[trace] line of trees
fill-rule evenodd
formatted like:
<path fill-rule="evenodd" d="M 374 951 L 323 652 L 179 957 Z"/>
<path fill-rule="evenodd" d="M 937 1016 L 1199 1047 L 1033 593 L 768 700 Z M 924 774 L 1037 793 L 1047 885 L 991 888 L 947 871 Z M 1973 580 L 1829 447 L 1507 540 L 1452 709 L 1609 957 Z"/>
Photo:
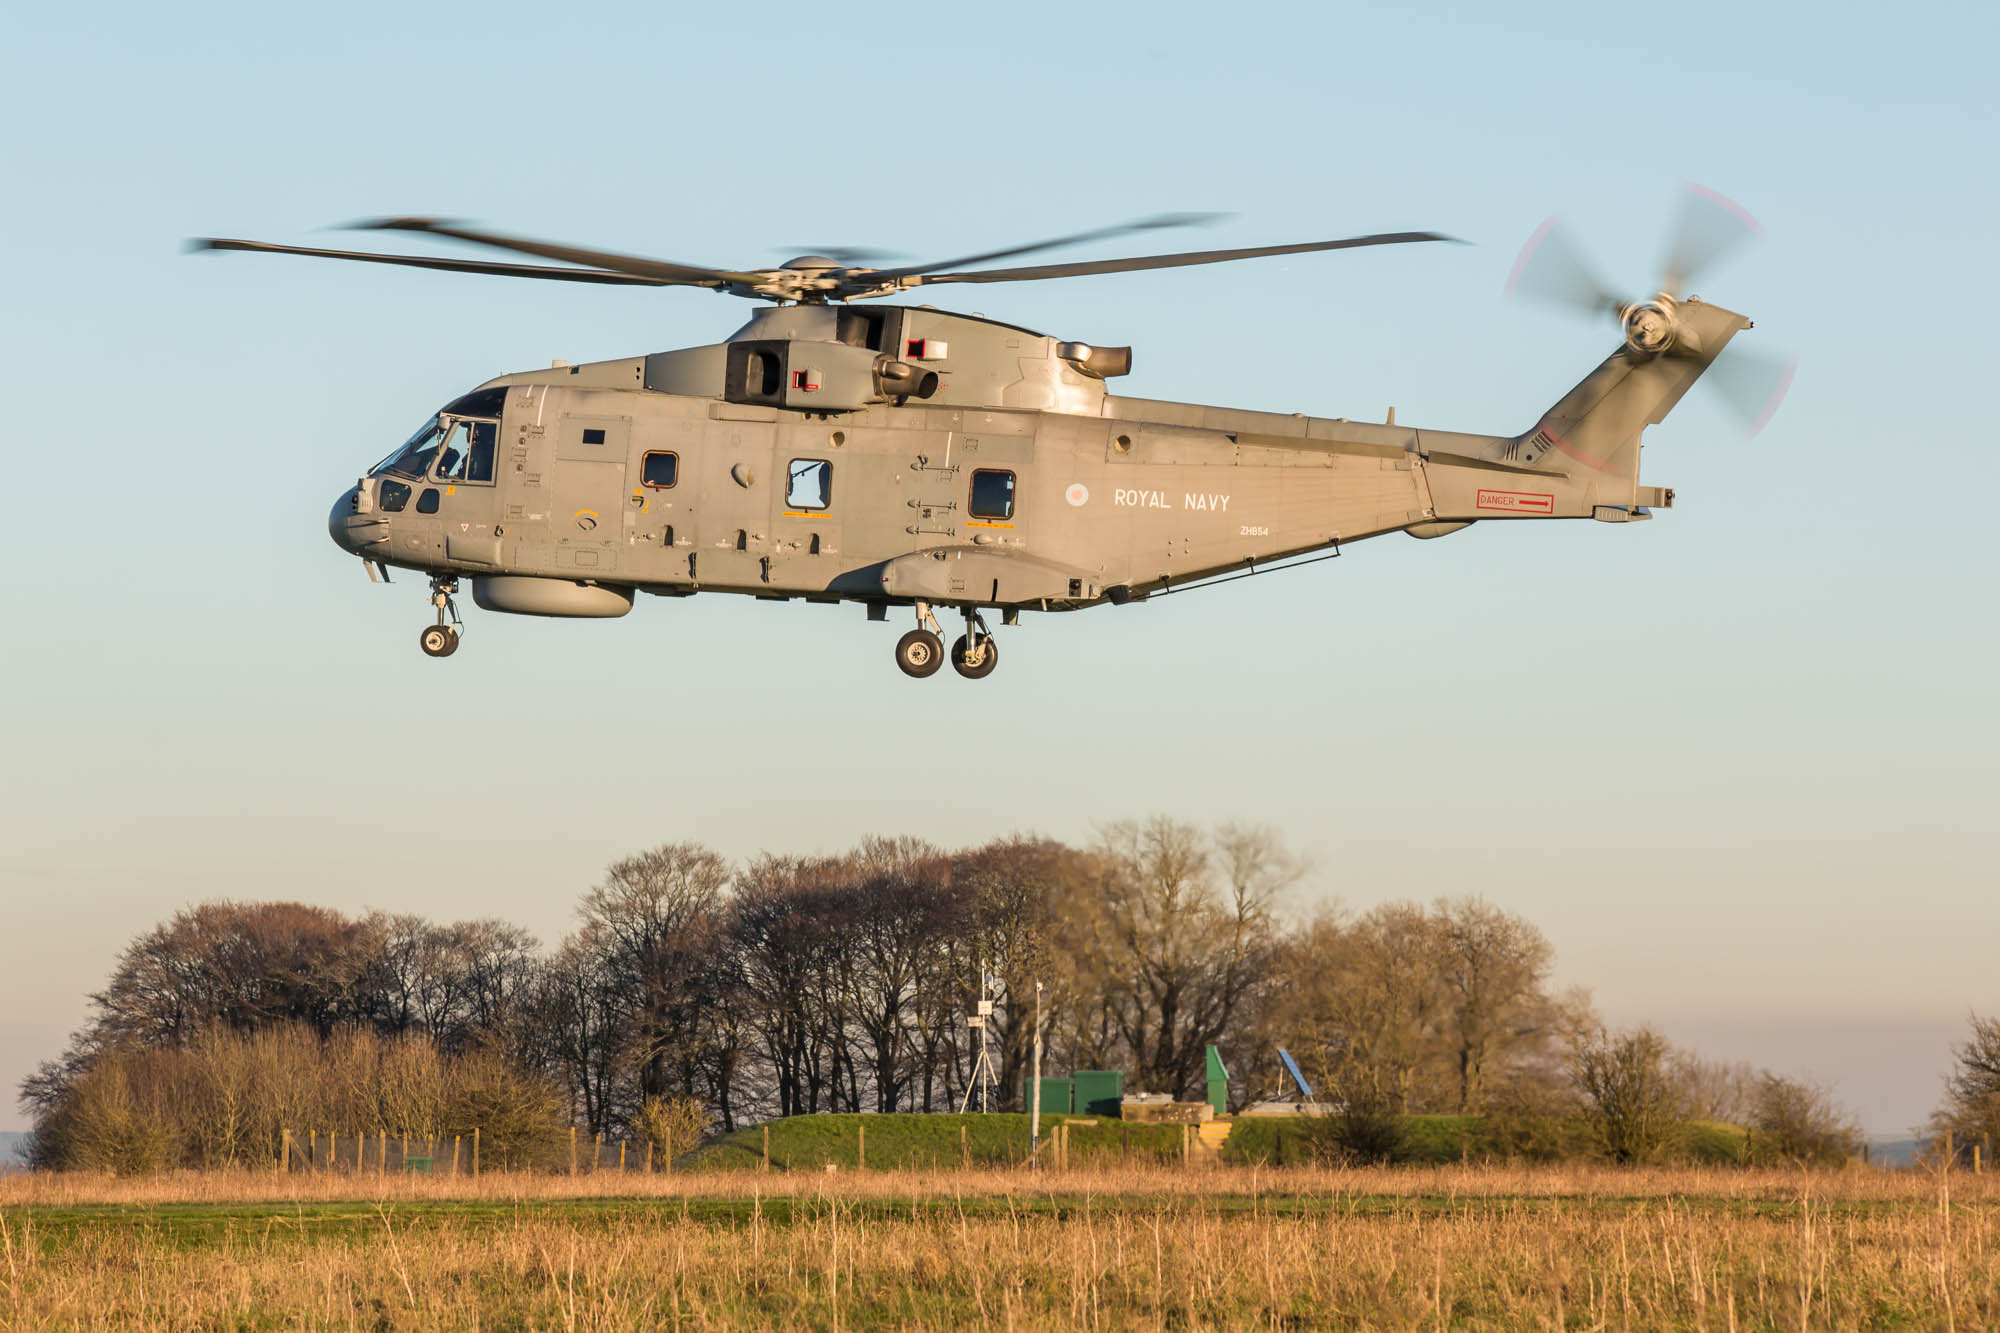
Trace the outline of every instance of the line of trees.
<path fill-rule="evenodd" d="M 1828 1138 L 1815 1151 L 1835 1156 L 1855 1135 L 1816 1088 L 1701 1063 L 1647 1033 L 1605 1033 L 1583 994 L 1551 990 L 1552 949 L 1533 925 L 1475 898 L 1387 905 L 1353 918 L 1329 910 L 1297 921 L 1284 902 L 1306 869 L 1268 829 L 1159 820 L 1108 825 L 1087 848 L 1020 836 L 953 853 L 912 838 L 871 838 L 836 856 L 761 856 L 735 866 L 699 843 L 670 843 L 616 862 L 578 904 L 576 929 L 551 950 L 504 921 L 436 923 L 406 913 L 353 916 L 293 903 L 211 903 L 189 908 L 131 942 L 66 1052 L 22 1084 L 45 1165 L 101 1160 L 79 1146 L 178 1106 L 188 1115 L 223 1095 L 191 1071 L 250 1065 L 245 1078 L 299 1085 L 244 1054 L 276 1040 L 326 1064 L 328 1116 L 379 1106 L 390 1066 L 433 1070 L 422 1097 L 404 1096 L 405 1130 L 441 1128 L 483 1106 L 607 1135 L 636 1134 L 696 1106 L 721 1130 L 780 1114 L 957 1110 L 973 1085 L 981 1037 L 965 1021 L 986 997 L 994 1105 L 1019 1104 L 1039 994 L 1048 1068 L 1121 1068 L 1131 1089 L 1200 1097 L 1208 1044 L 1224 1051 L 1239 1103 L 1282 1094 L 1276 1047 L 1288 1046 L 1335 1103 L 1360 1155 L 1394 1155 L 1379 1137 L 1389 1119 L 1426 1111 L 1511 1118 L 1522 1125 L 1589 1116 L 1603 1153 L 1630 1160 L 1669 1150 L 1675 1126 L 1700 1117 L 1752 1120 L 1788 1096 Z M 197 1164 L 253 1159 L 299 1095 L 234 1118 L 232 1136 L 161 1130 L 154 1157 Z"/>

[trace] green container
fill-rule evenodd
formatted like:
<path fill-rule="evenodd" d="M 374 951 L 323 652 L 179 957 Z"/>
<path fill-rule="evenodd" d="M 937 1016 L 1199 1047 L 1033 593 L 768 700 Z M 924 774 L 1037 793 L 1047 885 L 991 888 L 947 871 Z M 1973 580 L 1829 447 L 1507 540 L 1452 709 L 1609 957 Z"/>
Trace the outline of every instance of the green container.
<path fill-rule="evenodd" d="M 1207 1099 L 1215 1114 L 1219 1116 L 1225 1114 L 1227 1098 L 1227 1072 L 1215 1046 L 1209 1044 L 1206 1048 L 1206 1067 Z"/>
<path fill-rule="evenodd" d="M 1123 1077 L 1121 1071 L 1093 1070 L 1073 1071 L 1074 1095 L 1074 1111 L 1079 1114 L 1113 1117 L 1120 1116 L 1123 1091 Z"/>
<path fill-rule="evenodd" d="M 1074 1094 L 1073 1079 L 1045 1077 L 1040 1080 L 1040 1111 L 1043 1116 L 1072 1114 L 1075 1104 L 1073 1098 Z"/>
<path fill-rule="evenodd" d="M 404 1169 L 407 1174 L 432 1174 L 433 1158 L 429 1156 L 409 1156 L 404 1159 Z"/>

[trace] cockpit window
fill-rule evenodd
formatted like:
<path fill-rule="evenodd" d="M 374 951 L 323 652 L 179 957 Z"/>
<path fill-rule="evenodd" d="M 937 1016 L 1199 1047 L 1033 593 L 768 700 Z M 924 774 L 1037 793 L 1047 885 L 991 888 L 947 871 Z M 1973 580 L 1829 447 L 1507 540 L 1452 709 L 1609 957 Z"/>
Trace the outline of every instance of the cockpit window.
<path fill-rule="evenodd" d="M 506 388 L 502 386 L 476 390 L 448 403 L 443 410 L 444 415 L 456 417 L 485 418 L 499 419 L 502 415 Z"/>
<path fill-rule="evenodd" d="M 395 452 L 372 469 L 370 475 L 385 473 L 417 479 L 425 476 L 437 453 L 437 443 L 441 430 L 438 418 L 434 416 L 422 426 Z"/>
<path fill-rule="evenodd" d="M 494 480 L 498 433 L 498 422 L 460 419 L 447 412 L 431 419 L 418 429 L 402 447 L 370 471 L 370 475 L 385 473 L 417 480 L 433 475 L 448 481 L 491 484 Z"/>
<path fill-rule="evenodd" d="M 497 422 L 479 421 L 454 421 L 451 425 L 439 456 L 436 475 L 441 480 L 472 483 L 491 483 L 494 478 L 494 461 L 499 426 Z"/>

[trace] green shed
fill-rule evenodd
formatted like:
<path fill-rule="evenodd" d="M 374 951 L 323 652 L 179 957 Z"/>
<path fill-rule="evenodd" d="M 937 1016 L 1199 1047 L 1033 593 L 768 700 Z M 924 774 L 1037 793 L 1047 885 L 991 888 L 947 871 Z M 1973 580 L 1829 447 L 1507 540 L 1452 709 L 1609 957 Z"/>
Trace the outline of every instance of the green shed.
<path fill-rule="evenodd" d="M 1121 1114 L 1123 1076 L 1121 1071 L 1093 1070 L 1078 1070 L 1073 1072 L 1074 1094 L 1074 1109 L 1077 1114 L 1117 1117 Z"/>
<path fill-rule="evenodd" d="M 1074 1108 L 1074 1088 L 1072 1079 L 1045 1077 L 1040 1080 L 1040 1111 L 1042 1115 L 1070 1115 Z"/>

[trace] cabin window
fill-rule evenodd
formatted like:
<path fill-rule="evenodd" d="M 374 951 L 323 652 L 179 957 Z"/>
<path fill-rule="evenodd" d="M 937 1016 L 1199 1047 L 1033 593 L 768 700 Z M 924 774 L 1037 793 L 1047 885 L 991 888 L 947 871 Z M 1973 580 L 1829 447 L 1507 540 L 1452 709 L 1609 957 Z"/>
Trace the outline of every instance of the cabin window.
<path fill-rule="evenodd" d="M 767 352 L 752 352 L 749 357 L 746 384 L 750 393 L 756 397 L 771 398 L 779 395 L 781 386 L 781 372 L 779 359 L 775 354 Z"/>
<path fill-rule="evenodd" d="M 792 459 L 789 465 L 786 500 L 787 508 L 795 510 L 824 510 L 830 506 L 831 463 L 825 460 L 811 459 Z"/>
<path fill-rule="evenodd" d="M 440 500 L 440 492 L 435 488 L 427 488 L 419 496 L 416 506 L 416 512 L 422 514 L 434 514 L 438 512 Z"/>
<path fill-rule="evenodd" d="M 1010 519 L 1014 512 L 1015 475 L 1012 471 L 998 470 L 976 470 L 972 475 L 969 512 L 972 517 L 982 519 Z"/>
<path fill-rule="evenodd" d="M 646 487 L 656 489 L 672 488 L 676 483 L 678 459 L 675 452 L 649 452 L 644 455 L 642 466 L 642 484 Z"/>
<path fill-rule="evenodd" d="M 383 512 L 396 513 L 404 510 L 412 496 L 412 488 L 408 485 L 384 478 L 379 484 L 378 495 L 378 506 Z"/>
<path fill-rule="evenodd" d="M 586 445 L 603 446 L 606 442 L 606 431 L 601 428 L 585 428 L 582 433 L 582 443 Z"/>

